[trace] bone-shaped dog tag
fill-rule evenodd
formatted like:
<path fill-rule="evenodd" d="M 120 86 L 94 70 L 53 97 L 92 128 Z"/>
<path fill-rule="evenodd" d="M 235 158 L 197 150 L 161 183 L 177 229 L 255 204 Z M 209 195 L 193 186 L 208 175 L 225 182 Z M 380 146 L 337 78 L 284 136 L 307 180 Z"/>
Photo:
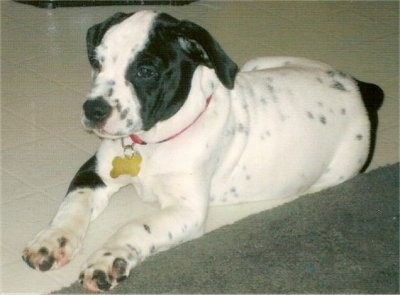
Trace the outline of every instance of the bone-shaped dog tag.
<path fill-rule="evenodd" d="M 141 161 L 142 161 L 142 158 L 139 153 L 135 153 L 134 155 L 130 156 L 119 157 L 119 156 L 115 157 L 112 162 L 113 169 L 111 170 L 110 175 L 112 178 L 116 178 L 120 176 L 121 175 L 125 175 L 136 176 L 139 174 Z"/>

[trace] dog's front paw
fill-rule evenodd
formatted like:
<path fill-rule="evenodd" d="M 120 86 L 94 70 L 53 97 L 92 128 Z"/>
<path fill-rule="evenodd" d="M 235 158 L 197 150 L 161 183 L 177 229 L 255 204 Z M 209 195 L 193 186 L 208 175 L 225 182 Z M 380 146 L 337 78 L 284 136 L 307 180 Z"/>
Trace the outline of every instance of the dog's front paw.
<path fill-rule="evenodd" d="M 107 291 L 115 287 L 120 282 L 126 279 L 129 275 L 130 270 L 137 264 L 137 256 L 120 249 L 112 250 L 102 249 L 104 250 L 97 251 L 88 261 L 80 275 L 79 280 L 86 290 L 92 292 Z"/>
<path fill-rule="evenodd" d="M 78 238 L 70 232 L 62 229 L 47 229 L 40 232 L 28 245 L 23 251 L 22 259 L 32 268 L 41 271 L 45 271 L 58 268 L 68 263 L 76 252 L 80 249 L 80 239 Z"/>

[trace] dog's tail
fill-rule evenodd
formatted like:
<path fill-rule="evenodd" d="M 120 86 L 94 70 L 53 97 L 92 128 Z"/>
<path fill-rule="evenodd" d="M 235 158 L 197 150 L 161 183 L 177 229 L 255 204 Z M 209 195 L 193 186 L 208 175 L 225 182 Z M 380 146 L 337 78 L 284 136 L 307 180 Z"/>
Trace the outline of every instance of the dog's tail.
<path fill-rule="evenodd" d="M 370 83 L 363 82 L 355 79 L 361 95 L 364 104 L 367 111 L 370 124 L 370 140 L 369 153 L 366 161 L 360 170 L 360 173 L 364 172 L 368 167 L 372 160 L 375 149 L 376 141 L 376 136 L 378 125 L 378 111 L 382 105 L 384 100 L 384 93 L 382 89 L 378 86 L 374 84 Z"/>

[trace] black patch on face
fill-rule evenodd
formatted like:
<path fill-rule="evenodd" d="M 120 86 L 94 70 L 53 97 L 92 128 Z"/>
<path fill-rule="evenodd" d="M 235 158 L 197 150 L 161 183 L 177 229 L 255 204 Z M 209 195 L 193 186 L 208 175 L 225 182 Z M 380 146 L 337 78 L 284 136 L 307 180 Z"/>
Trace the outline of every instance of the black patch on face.
<path fill-rule="evenodd" d="M 149 34 L 149 38 L 147 43 L 142 51 L 138 53 L 134 60 L 129 66 L 126 72 L 126 80 L 132 84 L 136 92 L 141 107 L 140 112 L 144 131 L 151 129 L 158 122 L 166 120 L 173 116 L 182 106 L 186 100 L 190 89 L 193 74 L 198 64 L 193 61 L 179 45 L 178 37 L 174 29 L 179 22 L 170 16 L 161 14 L 155 21 Z"/>
<path fill-rule="evenodd" d="M 121 120 L 125 120 L 129 112 L 129 108 L 125 109 L 121 112 L 120 117 Z"/>
<path fill-rule="evenodd" d="M 126 127 L 129 128 L 133 125 L 133 121 L 129 119 L 128 119 L 126 123 Z"/>

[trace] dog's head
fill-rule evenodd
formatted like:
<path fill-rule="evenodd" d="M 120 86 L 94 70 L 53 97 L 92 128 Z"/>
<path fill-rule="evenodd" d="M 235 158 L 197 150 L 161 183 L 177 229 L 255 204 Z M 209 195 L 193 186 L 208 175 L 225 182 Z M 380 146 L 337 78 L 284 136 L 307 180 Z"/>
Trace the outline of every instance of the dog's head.
<path fill-rule="evenodd" d="M 202 65 L 213 69 L 216 75 L 223 85 L 229 89 L 233 88 L 235 76 L 238 70 L 237 66 L 226 54 L 219 45 L 207 31 L 194 23 L 187 21 L 180 21 L 166 14 L 149 11 L 142 11 L 132 14 L 118 13 L 101 23 L 89 28 L 87 35 L 87 48 L 89 60 L 93 70 L 93 82 L 91 91 L 88 98 L 83 107 L 83 122 L 84 126 L 95 131 L 99 136 L 114 138 L 120 137 L 143 131 L 148 131 L 158 123 L 168 119 L 175 115 L 184 104 L 190 91 L 193 74 L 198 66 Z"/>

